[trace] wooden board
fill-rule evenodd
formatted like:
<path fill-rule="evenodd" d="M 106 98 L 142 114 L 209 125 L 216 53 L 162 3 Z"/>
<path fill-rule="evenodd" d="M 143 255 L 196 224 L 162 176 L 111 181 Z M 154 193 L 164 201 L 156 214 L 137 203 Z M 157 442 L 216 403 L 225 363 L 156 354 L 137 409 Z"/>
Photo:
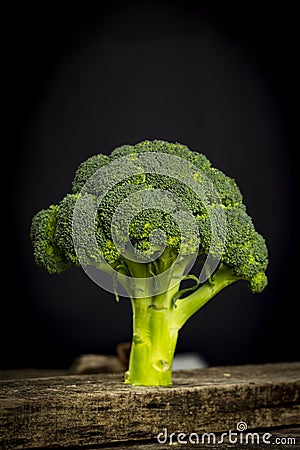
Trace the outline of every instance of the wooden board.
<path fill-rule="evenodd" d="M 239 422 L 246 422 L 248 430 L 300 424 L 300 363 L 280 363 L 276 364 L 221 367 L 174 372 L 174 386 L 160 388 L 152 387 L 133 387 L 122 383 L 122 374 L 75 375 L 0 381 L 0 448 L 40 448 L 50 446 L 68 447 L 133 442 L 157 442 L 157 435 L 167 429 L 167 434 L 183 432 L 187 435 L 194 433 L 224 432 L 236 429 Z"/>

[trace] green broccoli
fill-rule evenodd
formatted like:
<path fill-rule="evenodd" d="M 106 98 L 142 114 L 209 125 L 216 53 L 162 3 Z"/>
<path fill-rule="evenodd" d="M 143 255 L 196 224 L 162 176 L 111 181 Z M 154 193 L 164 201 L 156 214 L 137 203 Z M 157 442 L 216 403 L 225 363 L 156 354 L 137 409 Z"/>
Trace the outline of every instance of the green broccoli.
<path fill-rule="evenodd" d="M 212 166 L 207 157 L 180 144 L 157 140 L 119 147 L 108 156 L 100 154 L 88 158 L 76 171 L 71 190 L 59 203 L 37 213 L 32 220 L 31 235 L 36 263 L 52 274 L 60 273 L 73 264 L 98 273 L 110 273 L 117 300 L 121 289 L 124 295 L 130 297 L 133 313 L 133 336 L 128 370 L 125 375 L 125 383 L 136 385 L 155 385 L 160 386 L 172 384 L 172 364 L 179 330 L 193 314 L 225 287 L 239 280 L 245 280 L 253 293 L 260 293 L 267 285 L 266 269 L 268 262 L 268 252 L 264 238 L 255 230 L 252 220 L 247 213 L 240 190 L 234 180 Z M 192 268 L 197 270 L 200 275 L 191 274 Z M 184 283 L 189 279 L 189 287 Z"/>

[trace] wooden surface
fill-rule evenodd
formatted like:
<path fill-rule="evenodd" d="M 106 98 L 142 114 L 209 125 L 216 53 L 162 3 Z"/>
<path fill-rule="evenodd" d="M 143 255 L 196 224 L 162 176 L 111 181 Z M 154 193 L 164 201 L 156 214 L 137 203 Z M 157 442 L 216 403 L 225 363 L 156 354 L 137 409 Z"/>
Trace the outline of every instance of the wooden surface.
<path fill-rule="evenodd" d="M 87 446 L 91 449 L 101 445 L 123 443 L 119 449 L 127 448 L 164 448 L 157 443 L 157 435 L 167 427 L 168 433 L 218 433 L 236 429 L 238 421 L 246 422 L 248 431 L 263 428 L 295 426 L 300 423 L 299 389 L 300 385 L 300 363 L 282 363 L 277 364 L 221 367 L 174 372 L 174 386 L 161 388 L 151 387 L 133 387 L 122 383 L 122 374 L 76 375 L 36 378 L 11 379 L 0 382 L 0 448 L 31 448 Z M 194 444 L 193 448 L 202 448 Z M 137 441 L 136 447 L 132 445 Z M 209 448 L 215 448 L 210 444 Z"/>

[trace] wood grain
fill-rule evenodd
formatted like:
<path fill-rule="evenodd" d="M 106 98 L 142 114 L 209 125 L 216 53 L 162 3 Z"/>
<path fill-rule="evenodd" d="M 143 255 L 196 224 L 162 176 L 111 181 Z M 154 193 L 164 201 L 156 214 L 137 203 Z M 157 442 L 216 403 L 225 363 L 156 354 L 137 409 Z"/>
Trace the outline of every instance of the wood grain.
<path fill-rule="evenodd" d="M 134 387 L 122 384 L 123 376 L 119 374 L 74 375 L 0 381 L 0 448 L 33 448 L 81 446 L 144 441 L 155 441 L 158 433 L 167 428 L 168 433 L 191 433 L 218 432 L 236 430 L 236 426 L 239 421 L 247 422 L 248 429 L 265 428 L 300 424 L 300 363 L 280 363 L 276 364 L 221 367 L 174 372 L 172 387 Z"/>

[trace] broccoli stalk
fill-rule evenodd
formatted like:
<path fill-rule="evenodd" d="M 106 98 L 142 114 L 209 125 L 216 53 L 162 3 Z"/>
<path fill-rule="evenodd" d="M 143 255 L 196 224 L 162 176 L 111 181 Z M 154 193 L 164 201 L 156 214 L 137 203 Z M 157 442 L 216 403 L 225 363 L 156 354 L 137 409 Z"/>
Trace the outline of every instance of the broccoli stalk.
<path fill-rule="evenodd" d="M 133 335 L 129 366 L 125 376 L 125 383 L 136 385 L 172 385 L 172 364 L 179 331 L 188 320 L 192 316 L 221 290 L 239 279 L 228 266 L 221 264 L 213 276 L 196 290 L 181 300 L 174 301 L 179 290 L 179 283 L 164 293 L 143 298 L 131 298 L 131 302 L 133 314 Z M 135 265 L 135 277 L 139 271 Z M 142 265 L 141 269 L 143 275 L 144 269 Z"/>
<path fill-rule="evenodd" d="M 133 316 L 133 334 L 129 366 L 125 376 L 125 384 L 164 386 L 172 384 L 172 365 L 179 331 L 189 319 L 212 298 L 226 287 L 239 280 L 245 280 L 253 293 L 261 292 L 267 285 L 266 269 L 268 262 L 268 252 L 264 238 L 257 232 L 244 204 L 240 190 L 234 180 L 212 166 L 206 156 L 190 150 L 185 146 L 161 141 L 144 141 L 134 146 L 126 145 L 116 149 L 108 156 L 100 154 L 91 157 L 81 164 L 75 174 L 71 193 L 66 195 L 59 203 L 37 213 L 32 220 L 31 235 L 36 263 L 52 274 L 60 273 L 72 265 L 95 268 L 113 274 L 114 286 L 119 283 L 125 290 L 131 301 Z M 158 170 L 143 170 L 141 164 L 142 156 L 150 152 L 155 157 L 151 164 L 162 154 L 176 156 L 172 161 L 172 176 Z M 123 162 L 113 173 L 115 181 L 110 190 L 101 197 L 103 185 L 95 175 L 104 168 L 114 166 L 115 161 Z M 129 175 L 122 177 L 124 159 L 139 170 Z M 74 233 L 74 220 L 79 208 L 80 224 L 80 246 Z M 136 206 L 136 192 L 141 192 L 145 195 L 147 205 L 140 210 Z M 199 272 L 205 268 L 207 275 L 204 280 L 189 273 L 193 261 Z M 122 203 L 124 216 L 128 213 L 131 219 L 128 227 L 121 213 L 115 222 L 114 215 Z M 217 264 L 212 272 L 203 259 L 208 257 L 217 258 Z M 194 189 L 195 184 L 203 187 L 204 201 Z M 162 250 L 161 238 L 154 232 L 159 229 L 163 234 L 164 245 Z M 184 280 L 194 281 L 193 286 L 183 288 Z M 207 178 L 218 194 L 217 198 L 207 184 Z M 150 201 L 157 192 L 158 206 Z M 147 280 L 162 284 L 158 290 Z M 213 237 L 211 220 L 213 216 L 216 224 Z M 161 282 L 159 276 L 166 273 L 167 277 Z M 173 197 L 164 196 L 164 192 L 170 193 Z M 189 177 L 192 183 L 182 181 Z M 210 246 L 214 238 L 214 247 Z"/>
<path fill-rule="evenodd" d="M 168 385 L 172 384 L 172 364 L 179 331 L 174 315 L 174 307 L 172 307 L 172 289 L 166 293 L 151 297 L 131 299 L 133 314 L 133 335 L 131 351 L 130 355 L 129 368 L 125 375 L 125 383 L 136 385 Z"/>

